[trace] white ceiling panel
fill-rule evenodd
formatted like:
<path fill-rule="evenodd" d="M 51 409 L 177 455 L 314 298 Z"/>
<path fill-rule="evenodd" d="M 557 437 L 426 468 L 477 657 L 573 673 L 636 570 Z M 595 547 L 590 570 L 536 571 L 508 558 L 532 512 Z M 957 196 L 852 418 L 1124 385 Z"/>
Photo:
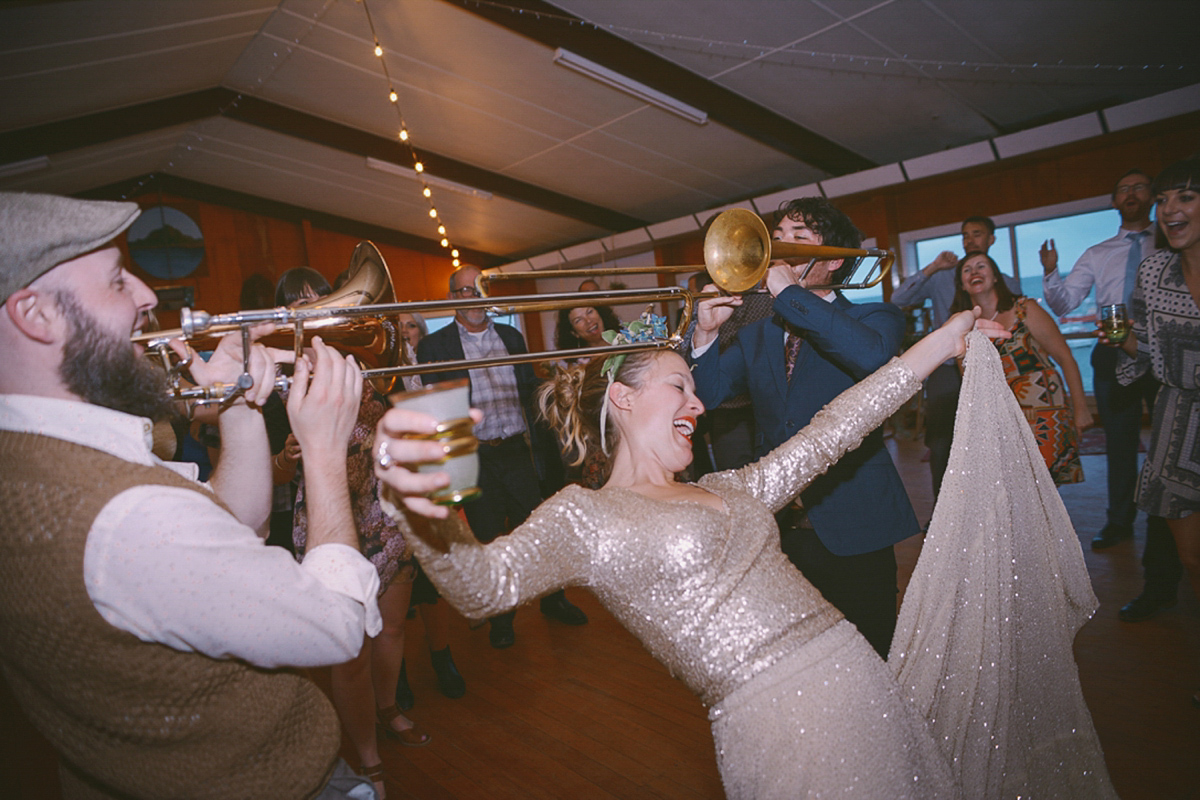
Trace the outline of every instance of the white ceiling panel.
<path fill-rule="evenodd" d="M 496 260 L 589 250 L 625 231 L 661 225 L 745 200 L 856 174 L 893 174 L 902 159 L 920 167 L 933 153 L 991 151 L 992 141 L 1039 141 L 1037 131 L 1110 108 L 1117 128 L 1137 124 L 1141 108 L 1196 111 L 1200 56 L 1194 45 L 1195 0 L 666 0 L 519 0 L 477 4 L 459 0 L 63 0 L 0 5 L 0 166 L 48 156 L 50 167 L 0 180 L 0 186 L 82 193 L 158 172 L 432 240 L 437 236 L 418 182 L 366 168 L 366 156 L 410 164 L 408 147 L 395 140 L 401 110 L 414 144 L 448 180 L 481 185 L 491 200 L 434 187 L 434 200 L 454 242 Z M 560 46 L 670 93 L 674 88 L 709 117 L 699 126 L 552 62 Z M 382 62 L 373 55 L 368 9 L 386 54 Z M 98 127 L 74 121 L 100 112 L 114 112 Z M 385 64 L 399 104 L 388 103 Z M 178 98 L 170 113 L 150 101 Z"/>

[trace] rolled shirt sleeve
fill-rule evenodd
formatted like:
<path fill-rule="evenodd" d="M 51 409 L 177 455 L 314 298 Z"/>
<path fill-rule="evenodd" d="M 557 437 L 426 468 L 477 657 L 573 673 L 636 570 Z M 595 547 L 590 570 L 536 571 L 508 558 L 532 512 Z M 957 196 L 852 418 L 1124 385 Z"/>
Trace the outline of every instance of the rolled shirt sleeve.
<path fill-rule="evenodd" d="M 284 549 L 267 545 L 251 530 L 198 491 L 147 484 L 127 490 L 112 499 L 97 516 L 87 538 L 83 574 L 89 595 L 105 621 L 142 639 L 216 658 L 236 658 L 264 668 L 319 666 L 345 662 L 359 653 L 364 635 L 377 636 L 382 626 L 376 599 L 379 585 L 376 569 L 356 549 L 335 543 L 310 549 L 301 565 Z"/>

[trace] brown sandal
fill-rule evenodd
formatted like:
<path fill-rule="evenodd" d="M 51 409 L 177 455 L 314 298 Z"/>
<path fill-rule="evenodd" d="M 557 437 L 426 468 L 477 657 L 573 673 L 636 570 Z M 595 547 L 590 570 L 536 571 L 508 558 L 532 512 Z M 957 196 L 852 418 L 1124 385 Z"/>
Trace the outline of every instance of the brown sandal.
<path fill-rule="evenodd" d="M 362 764 L 356 772 L 362 776 L 374 785 L 383 787 L 386 791 L 386 774 L 382 762 L 369 766 Z"/>
<path fill-rule="evenodd" d="M 392 727 L 392 722 L 398 717 L 403 716 L 402 711 L 394 704 L 390 707 L 381 709 L 377 708 L 377 730 L 386 737 L 400 742 L 403 746 L 414 747 L 421 747 L 427 745 L 431 740 L 431 735 L 418 729 L 417 725 L 414 721 L 408 729 L 398 730 Z"/>

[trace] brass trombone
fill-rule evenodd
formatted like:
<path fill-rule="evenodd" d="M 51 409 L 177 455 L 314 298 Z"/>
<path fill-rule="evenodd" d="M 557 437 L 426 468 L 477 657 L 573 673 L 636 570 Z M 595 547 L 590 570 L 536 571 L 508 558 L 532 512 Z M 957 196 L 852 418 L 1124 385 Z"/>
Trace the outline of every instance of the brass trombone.
<path fill-rule="evenodd" d="M 298 354 L 313 334 L 371 366 L 362 373 L 383 392 L 401 376 L 555 360 L 564 356 L 560 350 L 423 364 L 408 364 L 399 334 L 398 315 L 482 308 L 495 315 L 556 310 L 592 305 L 623 305 L 678 301 L 684 303 L 679 323 L 666 339 L 643 343 L 571 349 L 572 359 L 679 347 L 691 321 L 696 301 L 718 292 L 695 293 L 679 286 L 501 297 L 489 297 L 485 291 L 493 281 L 532 278 L 689 272 L 700 268 L 692 266 L 643 267 L 503 273 L 481 276 L 479 283 L 480 298 L 392 303 L 392 282 L 384 259 L 372 242 L 360 242 L 352 258 L 347 284 L 334 294 L 302 306 L 212 315 L 183 308 L 179 330 L 139 334 L 132 339 L 162 360 L 172 378 L 172 397 L 200 403 L 222 402 L 247 389 L 248 373 L 235 386 L 181 387 L 179 376 L 188 363 L 173 364 L 167 341 L 182 337 L 196 350 L 214 346 L 221 336 L 241 333 L 245 361 L 249 358 L 248 328 L 268 321 L 278 326 L 275 333 L 260 340 L 265 344 L 293 348 Z M 812 289 L 868 288 L 882 282 L 895 257 L 887 250 L 842 248 L 772 241 L 763 220 L 748 210 L 735 209 L 719 214 L 705 237 L 705 267 L 722 293 L 743 293 L 761 282 L 772 260 L 810 260 L 805 275 L 818 260 L 870 258 L 876 259 L 866 277 L 858 283 L 808 287 Z M 288 380 L 281 377 L 276 385 L 285 389 Z"/>
<path fill-rule="evenodd" d="M 732 209 L 721 213 L 710 226 L 705 238 L 704 249 L 705 264 L 699 265 L 644 266 L 483 274 L 476 283 L 480 294 L 486 297 L 492 283 L 510 280 L 524 280 L 532 278 L 581 278 L 643 274 L 671 274 L 707 271 L 716 286 L 727 293 L 740 294 L 751 290 L 761 282 L 772 261 L 810 261 L 802 277 L 807 275 L 817 261 L 841 259 L 873 259 L 867 273 L 860 281 L 810 286 L 810 290 L 840 290 L 872 288 L 882 282 L 894 262 L 895 254 L 888 250 L 847 248 L 774 241 L 761 217 L 746 209 Z"/>

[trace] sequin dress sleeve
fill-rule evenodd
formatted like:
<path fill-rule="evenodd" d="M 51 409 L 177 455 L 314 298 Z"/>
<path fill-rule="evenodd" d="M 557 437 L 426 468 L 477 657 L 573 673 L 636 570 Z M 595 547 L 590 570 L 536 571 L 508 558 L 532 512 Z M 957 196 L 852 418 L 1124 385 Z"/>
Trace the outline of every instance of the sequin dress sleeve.
<path fill-rule="evenodd" d="M 845 453 L 859 446 L 865 437 L 878 427 L 921 387 L 921 381 L 901 358 L 893 358 L 889 363 L 841 394 L 820 411 L 806 427 L 763 459 L 740 469 L 711 474 L 701 479 L 700 485 L 715 492 L 720 487 L 735 487 L 754 496 L 774 512 L 780 510 L 813 480 L 825 472 Z"/>
<path fill-rule="evenodd" d="M 897 359 L 834 400 L 801 432 L 754 466 L 706 477 L 700 484 L 725 500 L 725 513 L 700 504 L 656 501 L 622 488 L 607 487 L 597 492 L 571 485 L 542 504 L 521 527 L 487 545 L 480 545 L 457 516 L 421 525 L 410 539 L 422 566 L 444 596 L 467 617 L 480 618 L 504 612 L 540 595 L 565 586 L 586 586 L 653 654 L 710 704 L 842 618 L 782 555 L 772 513 L 874 429 L 919 388 L 920 382 L 903 361 Z"/>

